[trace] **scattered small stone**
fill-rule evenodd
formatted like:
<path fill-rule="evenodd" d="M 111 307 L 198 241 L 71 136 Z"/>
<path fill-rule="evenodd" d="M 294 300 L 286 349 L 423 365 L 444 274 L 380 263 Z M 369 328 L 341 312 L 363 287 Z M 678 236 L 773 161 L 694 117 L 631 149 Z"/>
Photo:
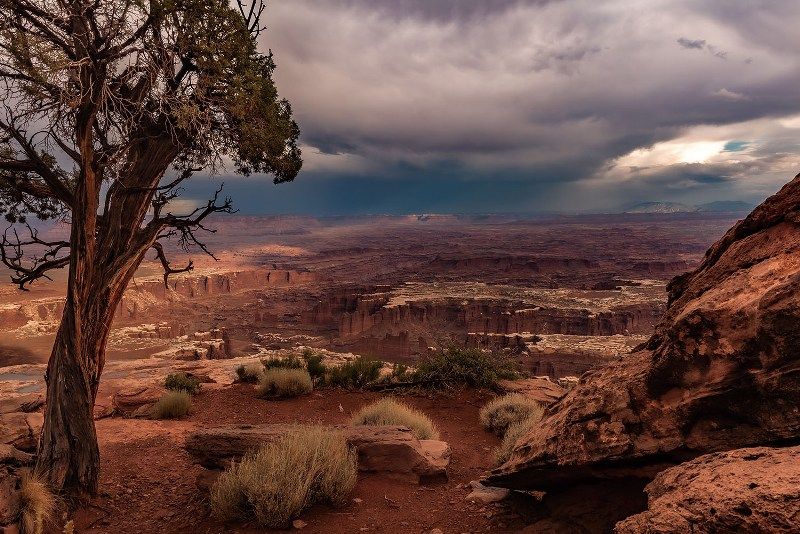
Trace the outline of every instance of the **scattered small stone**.
<path fill-rule="evenodd" d="M 443 532 L 442 530 L 438 528 L 433 528 L 435 529 L 430 530 L 429 534 L 443 534 Z"/>
<path fill-rule="evenodd" d="M 297 529 L 301 529 L 305 528 L 308 524 L 304 521 L 300 519 L 295 519 L 292 523 L 293 528 Z"/>
<path fill-rule="evenodd" d="M 360 504 L 364 501 L 360 498 L 356 498 L 358 497 L 352 499 L 353 503 L 358 504 Z"/>

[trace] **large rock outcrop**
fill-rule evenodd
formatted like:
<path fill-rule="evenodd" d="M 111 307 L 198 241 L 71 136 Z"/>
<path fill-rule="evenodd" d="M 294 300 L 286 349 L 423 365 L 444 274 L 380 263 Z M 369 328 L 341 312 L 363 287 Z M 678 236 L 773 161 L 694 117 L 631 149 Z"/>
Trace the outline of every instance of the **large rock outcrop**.
<path fill-rule="evenodd" d="M 752 448 L 705 455 L 660 473 L 645 489 L 649 499 L 648 510 L 616 524 L 615 534 L 679 534 L 689 532 L 697 534 L 756 532 L 787 533 L 796 532 L 800 523 L 800 447 L 780 448 Z"/>
<path fill-rule="evenodd" d="M 510 460 L 491 474 L 489 484 L 521 489 L 559 490 L 570 484 L 614 478 L 650 478 L 665 468 L 711 452 L 754 446 L 794 444 L 800 440 L 800 175 L 738 223 L 710 249 L 697 270 L 677 278 L 669 285 L 669 307 L 654 336 L 640 350 L 600 369 L 585 374 L 576 388 L 548 409 L 542 424 L 521 438 Z"/>

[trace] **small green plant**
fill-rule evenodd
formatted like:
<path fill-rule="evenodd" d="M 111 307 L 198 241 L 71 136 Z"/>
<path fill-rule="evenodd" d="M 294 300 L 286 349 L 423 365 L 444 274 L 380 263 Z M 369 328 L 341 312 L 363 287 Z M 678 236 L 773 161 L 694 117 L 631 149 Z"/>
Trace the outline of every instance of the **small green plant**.
<path fill-rule="evenodd" d="M 155 419 L 175 419 L 187 415 L 190 411 L 192 403 L 192 398 L 190 394 L 182 389 L 177 391 L 168 391 L 153 405 L 152 416 Z"/>
<path fill-rule="evenodd" d="M 405 404 L 390 398 L 384 398 L 360 409 L 351 419 L 351 424 L 355 426 L 384 426 L 388 425 L 409 427 L 418 439 L 439 439 L 439 433 L 433 421 L 425 414 Z"/>
<path fill-rule="evenodd" d="M 36 475 L 26 474 L 21 477 L 19 496 L 19 519 L 21 531 L 27 534 L 41 534 L 44 530 L 45 526 L 52 522 L 56 509 L 56 498 L 42 479 Z"/>
<path fill-rule="evenodd" d="M 480 420 L 485 429 L 503 437 L 510 426 L 523 421 L 533 416 L 541 419 L 544 409 L 540 403 L 531 397 L 521 394 L 509 394 L 494 399 L 485 405 L 480 412 Z"/>
<path fill-rule="evenodd" d="M 305 369 L 289 368 L 276 368 L 265 371 L 259 380 L 258 393 L 260 397 L 267 398 L 289 398 L 310 393 L 313 389 L 313 385 L 310 374 Z"/>
<path fill-rule="evenodd" d="M 315 383 L 319 383 L 324 381 L 327 369 L 323 361 L 323 356 L 307 349 L 303 353 L 303 358 L 306 363 L 306 368 Z"/>
<path fill-rule="evenodd" d="M 418 364 L 412 375 L 412 380 L 423 387 L 442 388 L 465 386 L 477 388 L 495 388 L 498 381 L 502 379 L 514 378 L 516 375 L 511 364 L 478 349 L 463 349 L 454 347 L 435 353 Z"/>
<path fill-rule="evenodd" d="M 381 361 L 373 360 L 359 355 L 359 357 L 332 368 L 329 371 L 326 378 L 326 383 L 332 386 L 348 388 L 361 388 L 377 380 L 380 376 L 380 372 L 383 366 Z"/>
<path fill-rule="evenodd" d="M 197 394 L 200 390 L 200 380 L 183 372 L 170 374 L 165 378 L 164 385 L 165 388 L 172 391 L 183 391 L 192 395 Z"/>
<path fill-rule="evenodd" d="M 257 383 L 264 370 L 263 366 L 258 364 L 253 364 L 243 365 L 245 364 L 236 367 L 237 381 L 241 383 Z"/>
<path fill-rule="evenodd" d="M 265 370 L 278 369 L 301 369 L 305 368 L 305 364 L 301 359 L 294 355 L 290 355 L 285 357 L 271 357 L 261 361 Z"/>
<path fill-rule="evenodd" d="M 284 528 L 307 507 L 317 504 L 341 505 L 345 503 L 357 480 L 357 459 L 355 451 L 349 448 L 342 434 L 317 427 L 299 427 L 277 441 L 265 445 L 256 452 L 252 453 L 220 475 L 211 492 L 211 504 L 213 513 L 223 521 L 241 520 L 246 521 L 254 519 L 262 526 L 270 528 Z"/>
<path fill-rule="evenodd" d="M 522 421 L 514 423 L 509 426 L 500 445 L 495 449 L 494 453 L 496 461 L 501 464 L 509 460 L 512 454 L 517 441 L 531 430 L 540 422 L 542 416 L 540 412 L 539 414 L 534 414 L 530 417 Z"/>
<path fill-rule="evenodd" d="M 393 366 L 391 376 L 393 380 L 400 382 L 408 380 L 410 376 L 409 370 L 408 366 L 402 363 L 395 363 Z"/>

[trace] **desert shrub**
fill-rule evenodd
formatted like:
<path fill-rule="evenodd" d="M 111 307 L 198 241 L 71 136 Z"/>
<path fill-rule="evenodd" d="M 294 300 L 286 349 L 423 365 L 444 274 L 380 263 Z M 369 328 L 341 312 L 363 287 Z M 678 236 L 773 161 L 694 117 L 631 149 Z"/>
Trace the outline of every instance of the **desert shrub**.
<path fill-rule="evenodd" d="M 509 394 L 494 399 L 485 405 L 480 412 L 480 419 L 484 428 L 500 436 L 504 436 L 507 430 L 511 425 L 524 421 L 530 417 L 535 416 L 540 419 L 544 409 L 540 403 L 528 396 L 521 394 Z"/>
<path fill-rule="evenodd" d="M 198 393 L 200 389 L 200 380 L 183 372 L 170 374 L 165 378 L 164 385 L 165 388 L 172 391 L 183 391 L 193 395 Z"/>
<path fill-rule="evenodd" d="M 462 349 L 454 347 L 434 354 L 421 361 L 412 374 L 412 380 L 425 387 L 438 388 L 461 386 L 494 388 L 498 380 L 517 376 L 510 363 L 476 349 Z"/>
<path fill-rule="evenodd" d="M 260 377 L 263 373 L 263 366 L 258 364 L 252 364 L 244 365 L 245 364 L 236 367 L 237 381 L 241 383 L 257 383 Z"/>
<path fill-rule="evenodd" d="M 503 463 L 509 460 L 513 451 L 515 445 L 518 440 L 540 422 L 543 412 L 539 412 L 524 420 L 512 424 L 508 427 L 501 443 L 494 451 L 495 458 L 498 463 Z"/>
<path fill-rule="evenodd" d="M 305 369 L 287 368 L 278 368 L 265 371 L 259 379 L 258 393 L 260 397 L 281 398 L 288 398 L 310 393 L 313 389 L 313 386 L 310 374 Z"/>
<path fill-rule="evenodd" d="M 301 369 L 305 368 L 305 364 L 301 359 L 294 355 L 290 355 L 285 357 L 272 357 L 261 361 L 265 370 L 278 369 Z"/>
<path fill-rule="evenodd" d="M 19 494 L 19 519 L 21 531 L 27 534 L 41 534 L 48 523 L 52 522 L 56 509 L 56 498 L 42 479 L 32 474 L 26 474 L 21 477 L 21 482 Z"/>
<path fill-rule="evenodd" d="M 380 376 L 380 371 L 383 366 L 381 361 L 374 360 L 361 356 L 351 360 L 329 370 L 325 381 L 330 385 L 348 388 L 361 388 L 377 380 Z"/>
<path fill-rule="evenodd" d="M 349 448 L 342 434 L 317 427 L 298 427 L 298 429 L 250 454 L 222 474 L 212 488 L 211 495 L 212 510 L 217 517 L 225 521 L 255 519 L 260 525 L 270 528 L 284 528 L 306 508 L 315 504 L 343 505 L 357 481 L 357 454 Z"/>
<path fill-rule="evenodd" d="M 168 391 L 153 405 L 152 416 L 155 419 L 175 419 L 187 415 L 191 409 L 192 401 L 191 395 L 187 391 L 180 390 L 178 391 Z"/>
<path fill-rule="evenodd" d="M 306 368 L 314 382 L 320 382 L 324 380 L 327 369 L 323 361 L 323 356 L 312 352 L 313 351 L 306 350 L 303 354 L 303 358 L 306 363 Z"/>
<path fill-rule="evenodd" d="M 397 381 L 404 381 L 410 378 L 409 368 L 407 365 L 400 363 L 395 363 L 392 369 L 391 378 Z"/>
<path fill-rule="evenodd" d="M 429 417 L 417 410 L 412 408 L 405 404 L 389 398 L 384 398 L 362 408 L 351 418 L 351 424 L 358 426 L 362 425 L 367 426 L 395 425 L 408 427 L 418 439 L 439 439 L 439 433 L 435 425 Z"/>

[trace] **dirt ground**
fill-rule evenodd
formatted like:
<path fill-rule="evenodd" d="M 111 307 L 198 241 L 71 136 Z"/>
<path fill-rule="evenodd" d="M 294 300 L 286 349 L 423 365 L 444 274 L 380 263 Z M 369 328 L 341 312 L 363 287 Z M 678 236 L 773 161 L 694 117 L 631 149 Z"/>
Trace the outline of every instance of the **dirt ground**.
<path fill-rule="evenodd" d="M 381 397 L 375 393 L 322 390 L 305 397 L 281 402 L 256 399 L 252 386 L 236 385 L 227 388 L 208 389 L 196 397 L 192 414 L 180 421 L 153 421 L 112 418 L 98 421 L 97 428 L 101 451 L 100 495 L 76 515 L 75 531 L 82 533 L 178 533 L 266 532 L 256 525 L 222 524 L 211 516 L 206 492 L 197 485 L 203 469 L 192 464 L 183 448 L 184 439 L 193 429 L 231 423 L 310 423 L 337 424 L 345 422 L 360 406 Z M 482 430 L 478 418 L 478 410 L 492 395 L 486 392 L 466 391 L 429 396 L 417 395 L 403 397 L 405 401 L 428 414 L 439 427 L 442 437 L 453 449 L 448 482 L 427 486 L 421 486 L 383 476 L 361 474 L 349 505 L 338 509 L 320 506 L 305 511 L 300 518 L 307 523 L 302 532 L 347 533 L 358 532 L 425 533 L 437 527 L 445 533 L 514 532 L 523 526 L 516 513 L 502 505 L 476 505 L 466 501 L 468 483 L 481 477 L 493 465 L 491 449 L 499 443 L 496 437 Z"/>

